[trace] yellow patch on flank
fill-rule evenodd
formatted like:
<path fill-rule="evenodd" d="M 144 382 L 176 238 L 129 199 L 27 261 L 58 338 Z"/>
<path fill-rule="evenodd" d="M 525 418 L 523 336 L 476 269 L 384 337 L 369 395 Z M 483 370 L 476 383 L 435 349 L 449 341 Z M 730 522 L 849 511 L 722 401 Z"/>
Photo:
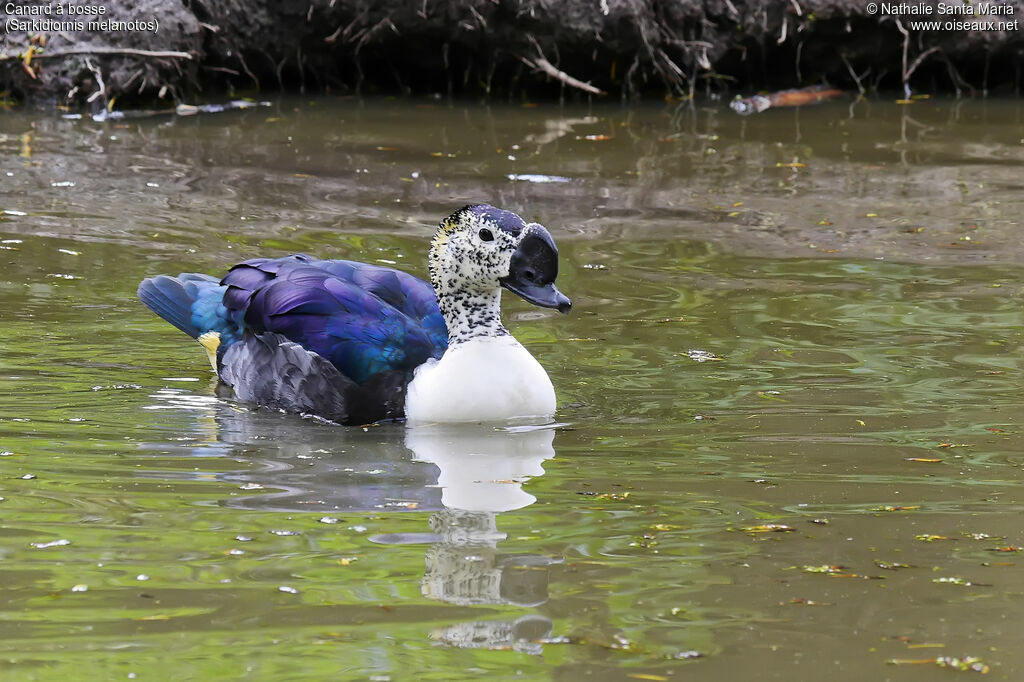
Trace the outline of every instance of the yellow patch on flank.
<path fill-rule="evenodd" d="M 203 346 L 207 353 L 209 361 L 214 372 L 217 373 L 217 353 L 220 343 L 220 334 L 217 332 L 210 331 L 198 336 L 197 341 Z"/>

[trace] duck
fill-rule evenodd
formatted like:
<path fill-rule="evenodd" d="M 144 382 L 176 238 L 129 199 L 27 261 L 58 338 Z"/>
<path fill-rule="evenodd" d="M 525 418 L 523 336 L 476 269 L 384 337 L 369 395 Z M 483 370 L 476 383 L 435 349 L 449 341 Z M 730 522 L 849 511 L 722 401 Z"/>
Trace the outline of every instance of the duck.
<path fill-rule="evenodd" d="M 348 260 L 321 260 L 305 254 L 251 259 L 235 265 L 221 278 L 199 273 L 149 276 L 138 285 L 138 298 L 154 313 L 202 345 L 219 380 L 241 402 L 312 416 L 348 426 L 402 420 L 412 424 L 474 422 L 551 421 L 556 409 L 555 389 L 545 369 L 501 323 L 501 289 L 509 290 L 534 305 L 567 313 L 573 304 L 554 284 L 558 274 L 558 248 L 545 226 L 488 204 L 469 204 L 457 210 L 439 223 L 428 249 L 429 282 L 398 269 Z"/>

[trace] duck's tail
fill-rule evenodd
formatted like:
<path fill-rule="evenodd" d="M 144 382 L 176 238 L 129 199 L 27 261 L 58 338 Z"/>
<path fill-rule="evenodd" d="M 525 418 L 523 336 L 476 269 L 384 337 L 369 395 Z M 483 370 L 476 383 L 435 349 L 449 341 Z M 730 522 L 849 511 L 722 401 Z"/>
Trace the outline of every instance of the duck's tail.
<path fill-rule="evenodd" d="M 220 285 L 219 280 L 208 275 L 195 273 L 182 273 L 176 277 L 161 275 L 144 279 L 139 285 L 137 293 L 141 301 L 156 314 L 194 339 L 216 327 L 216 307 L 220 307 L 226 287 Z"/>

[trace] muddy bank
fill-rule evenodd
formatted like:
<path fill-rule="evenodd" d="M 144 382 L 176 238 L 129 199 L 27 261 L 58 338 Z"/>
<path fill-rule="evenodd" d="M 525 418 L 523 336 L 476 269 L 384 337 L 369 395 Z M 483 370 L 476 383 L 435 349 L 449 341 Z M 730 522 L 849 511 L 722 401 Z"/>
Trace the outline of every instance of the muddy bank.
<path fill-rule="evenodd" d="M 144 0 L 134 3 L 19 0 L 0 5 L 3 44 L 0 50 L 0 82 L 11 100 L 101 107 L 113 100 L 135 106 L 213 98 L 228 93 L 278 90 L 483 96 L 517 99 L 568 96 L 721 96 L 826 82 L 848 90 L 903 90 L 973 94 L 1019 92 L 1024 39 L 1020 24 L 1024 1 L 972 6 L 973 14 L 949 14 L 950 3 L 850 3 L 833 0 L 546 0 L 381 0 L 285 0 L 281 2 L 184 0 L 181 4 Z M 929 27 L 915 24 L 921 20 L 939 22 Z"/>

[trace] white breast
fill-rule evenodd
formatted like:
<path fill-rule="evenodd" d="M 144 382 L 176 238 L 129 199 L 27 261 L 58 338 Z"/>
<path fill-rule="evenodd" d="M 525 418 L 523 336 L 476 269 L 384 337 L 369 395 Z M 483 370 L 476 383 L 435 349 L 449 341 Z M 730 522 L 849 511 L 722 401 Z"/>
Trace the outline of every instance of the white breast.
<path fill-rule="evenodd" d="M 412 423 L 441 422 L 503 421 L 519 418 L 552 418 L 556 406 L 553 386 L 544 369 L 528 351 L 511 336 L 474 338 L 450 347 L 439 361 L 431 360 L 418 368 L 408 388 L 406 400 L 406 418 Z"/>

